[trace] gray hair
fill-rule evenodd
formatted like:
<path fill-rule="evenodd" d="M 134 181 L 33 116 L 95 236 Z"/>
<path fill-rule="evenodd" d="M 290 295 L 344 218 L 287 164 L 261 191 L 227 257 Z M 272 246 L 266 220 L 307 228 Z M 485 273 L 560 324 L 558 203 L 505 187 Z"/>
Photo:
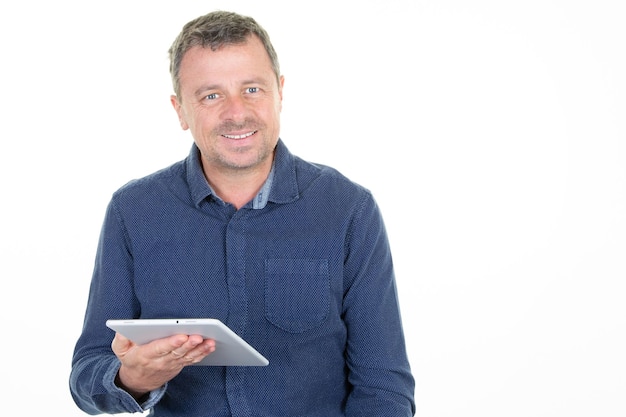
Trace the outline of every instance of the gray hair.
<path fill-rule="evenodd" d="M 277 54 L 271 42 L 268 34 L 253 18 L 226 11 L 215 11 L 199 17 L 185 24 L 182 30 L 169 49 L 170 71 L 175 94 L 180 97 L 180 82 L 179 73 L 181 62 L 185 53 L 191 48 L 195 46 L 207 47 L 214 51 L 226 45 L 241 44 L 246 42 L 249 36 L 255 35 L 259 38 L 268 54 L 274 72 L 278 82 L 280 77 L 280 69 Z"/>

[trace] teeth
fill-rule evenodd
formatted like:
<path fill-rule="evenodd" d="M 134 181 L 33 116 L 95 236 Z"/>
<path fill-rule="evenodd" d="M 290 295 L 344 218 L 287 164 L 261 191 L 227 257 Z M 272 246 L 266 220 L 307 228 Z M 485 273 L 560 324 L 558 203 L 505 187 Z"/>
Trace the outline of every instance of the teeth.
<path fill-rule="evenodd" d="M 242 139 L 253 135 L 257 131 L 253 131 L 242 135 L 230 135 L 224 134 L 223 136 L 230 139 Z"/>

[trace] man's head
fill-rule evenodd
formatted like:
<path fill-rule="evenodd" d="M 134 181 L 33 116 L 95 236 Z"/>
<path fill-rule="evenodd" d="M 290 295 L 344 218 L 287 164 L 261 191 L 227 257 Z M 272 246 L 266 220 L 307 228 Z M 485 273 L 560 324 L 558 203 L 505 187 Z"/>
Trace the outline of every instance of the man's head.
<path fill-rule="evenodd" d="M 280 115 L 282 108 L 283 77 L 279 75 L 278 60 L 265 32 L 253 19 L 226 12 L 216 12 L 198 18 L 186 25 L 172 47 L 172 73 L 176 94 L 171 96 L 171 101 L 183 130 L 189 130 L 202 156 L 203 168 L 208 179 L 214 179 L 221 175 L 242 178 L 242 173 L 253 173 L 262 176 L 269 173 L 280 131 Z"/>
<path fill-rule="evenodd" d="M 280 79 L 280 69 L 277 55 L 267 33 L 253 18 L 226 11 L 216 11 L 199 17 L 187 23 L 169 49 L 170 69 L 175 95 L 180 95 L 180 80 L 179 75 L 180 65 L 184 55 L 189 49 L 195 46 L 200 46 L 204 48 L 209 48 L 214 51 L 226 45 L 241 44 L 246 42 L 250 35 L 256 35 L 263 45 L 270 59 L 277 81 Z"/>

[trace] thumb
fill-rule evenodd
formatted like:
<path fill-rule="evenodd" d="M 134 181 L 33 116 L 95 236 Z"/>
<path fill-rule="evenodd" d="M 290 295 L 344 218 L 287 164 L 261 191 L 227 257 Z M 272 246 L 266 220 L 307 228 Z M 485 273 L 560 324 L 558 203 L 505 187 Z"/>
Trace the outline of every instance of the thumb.
<path fill-rule="evenodd" d="M 128 351 L 132 349 L 135 345 L 132 341 L 119 333 L 116 333 L 114 338 L 111 344 L 111 347 L 114 353 L 119 357 L 124 356 Z"/>

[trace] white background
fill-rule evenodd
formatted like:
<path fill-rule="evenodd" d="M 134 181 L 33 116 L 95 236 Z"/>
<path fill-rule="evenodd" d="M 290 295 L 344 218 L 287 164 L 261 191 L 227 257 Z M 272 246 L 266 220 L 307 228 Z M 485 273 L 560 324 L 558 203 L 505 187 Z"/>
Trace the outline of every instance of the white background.
<path fill-rule="evenodd" d="M 416 379 L 417 415 L 430 417 L 489 416 L 626 416 L 626 256 L 626 7 L 621 0 L 532 0 L 528 1 L 401 0 L 347 2 L 247 1 L 24 1 L 0 5 L 0 82 L 3 96 L 0 129 L 2 200 L 0 248 L 3 408 L 15 407 L 15 414 L 81 416 L 67 388 L 72 348 L 80 331 L 100 225 L 111 193 L 129 179 L 142 176 L 185 157 L 192 139 L 180 129 L 168 99 L 171 92 L 166 51 L 184 23 L 218 7 L 252 15 L 267 29 L 278 51 L 285 79 L 282 137 L 292 151 L 306 159 L 332 165 L 373 191 L 386 219 L 395 261 L 410 360 Z"/>

